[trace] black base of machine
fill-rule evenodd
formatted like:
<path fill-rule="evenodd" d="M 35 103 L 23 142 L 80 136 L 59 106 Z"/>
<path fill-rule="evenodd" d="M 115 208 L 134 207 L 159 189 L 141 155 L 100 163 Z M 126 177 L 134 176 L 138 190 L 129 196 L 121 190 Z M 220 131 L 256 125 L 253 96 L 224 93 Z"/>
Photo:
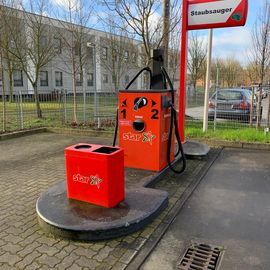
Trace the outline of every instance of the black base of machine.
<path fill-rule="evenodd" d="M 194 141 L 186 141 L 183 145 L 183 150 L 186 157 L 186 158 L 191 159 L 200 159 L 206 157 L 210 150 L 209 146 L 205 144 Z"/>
<path fill-rule="evenodd" d="M 126 199 L 114 208 L 106 208 L 79 201 L 68 199 L 66 195 L 66 183 L 62 182 L 45 191 L 38 200 L 36 206 L 36 210 L 38 217 L 39 224 L 43 230 L 56 236 L 76 240 L 100 240 L 114 238 L 134 232 L 145 226 L 161 213 L 168 206 L 168 193 L 164 191 L 141 187 L 126 190 Z"/>

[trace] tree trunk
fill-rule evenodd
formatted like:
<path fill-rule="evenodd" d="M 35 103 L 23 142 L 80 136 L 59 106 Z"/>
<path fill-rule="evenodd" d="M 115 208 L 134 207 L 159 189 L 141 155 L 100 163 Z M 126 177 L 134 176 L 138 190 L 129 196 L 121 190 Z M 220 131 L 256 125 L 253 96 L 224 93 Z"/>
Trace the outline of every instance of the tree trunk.
<path fill-rule="evenodd" d="M 2 130 L 4 133 L 6 130 L 7 117 L 6 112 L 6 97 L 5 88 L 4 75 L 3 68 L 2 71 L 2 91 L 3 97 L 2 95 L 3 109 L 2 113 L 3 117 L 3 121 Z"/>
<path fill-rule="evenodd" d="M 13 81 L 13 66 L 10 59 L 8 59 L 8 65 L 9 81 L 9 93 L 10 97 L 9 98 L 9 102 L 13 102 L 13 95 L 14 91 L 12 90 L 14 90 Z"/>
<path fill-rule="evenodd" d="M 39 97 L 37 88 L 37 84 L 33 84 L 34 93 L 36 108 L 36 114 L 37 118 L 42 118 L 42 112 L 40 106 Z"/>
<path fill-rule="evenodd" d="M 76 124 L 77 124 L 77 104 L 76 89 L 76 74 L 74 70 L 72 76 L 72 80 L 73 96 L 73 123 Z"/>
<path fill-rule="evenodd" d="M 268 89 L 268 102 L 267 117 L 267 123 L 266 124 L 269 129 L 269 124 L 270 118 L 269 120 L 270 116 L 270 98 L 269 94 L 270 94 Z"/>

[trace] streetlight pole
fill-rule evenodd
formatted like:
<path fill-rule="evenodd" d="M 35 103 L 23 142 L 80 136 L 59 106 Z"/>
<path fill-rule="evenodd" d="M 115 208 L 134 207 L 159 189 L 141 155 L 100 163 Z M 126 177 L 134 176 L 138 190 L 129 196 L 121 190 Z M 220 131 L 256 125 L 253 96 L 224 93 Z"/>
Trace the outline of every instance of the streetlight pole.
<path fill-rule="evenodd" d="M 98 107 L 97 90 L 97 74 L 96 57 L 96 44 L 92 43 L 93 42 L 88 42 L 87 45 L 87 47 L 91 47 L 93 50 L 93 55 L 94 73 L 94 120 L 98 122 L 98 130 L 100 127 L 100 118 L 98 116 Z"/>
<path fill-rule="evenodd" d="M 164 66 L 167 67 L 168 65 L 168 55 L 169 39 L 170 21 L 170 0 L 163 0 L 163 37 L 162 46 L 164 49 Z"/>

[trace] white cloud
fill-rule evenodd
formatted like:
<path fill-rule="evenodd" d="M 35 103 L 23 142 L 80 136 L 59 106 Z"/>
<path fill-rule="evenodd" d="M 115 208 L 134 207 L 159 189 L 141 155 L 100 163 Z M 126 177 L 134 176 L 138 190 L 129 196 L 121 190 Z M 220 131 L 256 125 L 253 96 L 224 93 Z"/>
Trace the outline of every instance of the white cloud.
<path fill-rule="evenodd" d="M 213 56 L 223 58 L 223 59 L 228 57 L 233 56 L 240 61 L 243 65 L 247 64 L 247 56 L 252 46 L 252 42 L 250 32 L 247 28 L 231 28 L 219 32 L 216 30 L 214 30 L 213 39 Z M 217 32 L 215 35 L 215 31 Z"/>
<path fill-rule="evenodd" d="M 76 9 L 78 7 L 79 3 L 79 1 L 77 0 L 51 0 L 52 4 L 59 6 L 67 10 L 71 9 L 72 10 Z"/>

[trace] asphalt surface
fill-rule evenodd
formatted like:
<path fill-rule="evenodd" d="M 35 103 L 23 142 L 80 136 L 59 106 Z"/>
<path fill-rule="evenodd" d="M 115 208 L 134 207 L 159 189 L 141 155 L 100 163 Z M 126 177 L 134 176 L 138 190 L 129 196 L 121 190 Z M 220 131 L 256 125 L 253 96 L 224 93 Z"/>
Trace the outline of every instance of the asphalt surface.
<path fill-rule="evenodd" d="M 144 263 L 141 269 L 145 270 L 160 269 L 176 269 L 177 265 L 188 247 L 193 243 L 204 243 L 220 247 L 225 251 L 220 266 L 220 270 L 270 270 L 270 258 L 269 254 L 270 246 L 270 151 L 264 151 L 226 148 L 221 151 L 219 156 L 204 177 L 198 187 L 192 195 L 186 202 L 161 240 Z"/>

